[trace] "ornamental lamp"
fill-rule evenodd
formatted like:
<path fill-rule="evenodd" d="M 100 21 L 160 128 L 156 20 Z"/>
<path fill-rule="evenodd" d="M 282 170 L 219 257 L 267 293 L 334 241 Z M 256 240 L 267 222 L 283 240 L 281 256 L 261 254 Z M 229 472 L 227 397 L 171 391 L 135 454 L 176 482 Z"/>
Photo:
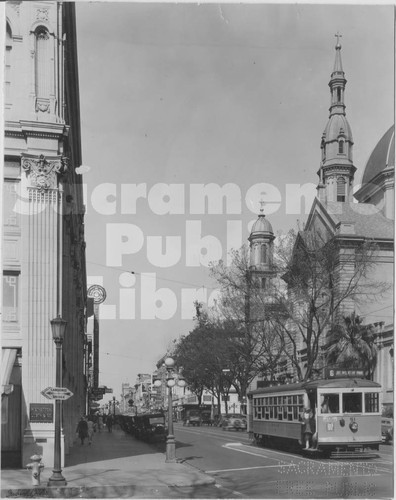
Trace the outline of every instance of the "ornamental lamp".
<path fill-rule="evenodd" d="M 56 342 L 63 342 L 67 321 L 63 320 L 59 314 L 58 317 L 50 321 L 52 332 L 53 340 Z"/>

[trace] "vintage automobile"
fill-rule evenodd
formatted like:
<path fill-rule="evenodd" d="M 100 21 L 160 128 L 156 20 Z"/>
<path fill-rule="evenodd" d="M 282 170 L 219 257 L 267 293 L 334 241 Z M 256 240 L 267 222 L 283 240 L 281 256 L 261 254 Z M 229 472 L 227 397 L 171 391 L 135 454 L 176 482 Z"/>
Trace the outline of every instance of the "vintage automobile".
<path fill-rule="evenodd" d="M 134 417 L 134 434 L 136 438 L 148 442 L 166 441 L 165 418 L 164 414 L 160 413 L 155 414 L 146 414 L 138 415 Z"/>
<path fill-rule="evenodd" d="M 388 443 L 392 441 L 393 441 L 393 418 L 383 417 L 382 416 L 381 423 L 381 430 L 382 440 L 384 443 Z"/>
<path fill-rule="evenodd" d="M 201 424 L 204 425 L 212 426 L 214 423 L 214 421 L 212 417 L 211 416 L 211 411 L 202 411 L 201 414 Z"/>
<path fill-rule="evenodd" d="M 119 424 L 122 430 L 127 433 L 134 435 L 135 433 L 135 428 L 134 417 L 129 415 L 120 415 L 119 418 Z"/>
<path fill-rule="evenodd" d="M 223 416 L 221 425 L 223 430 L 232 430 L 241 431 L 239 430 L 245 431 L 247 428 L 247 420 L 246 415 L 241 414 L 237 413 L 230 413 L 232 414 L 225 415 Z"/>
<path fill-rule="evenodd" d="M 191 426 L 200 426 L 201 424 L 201 411 L 198 409 L 189 409 L 185 411 L 185 412 L 183 420 L 183 425 Z"/>

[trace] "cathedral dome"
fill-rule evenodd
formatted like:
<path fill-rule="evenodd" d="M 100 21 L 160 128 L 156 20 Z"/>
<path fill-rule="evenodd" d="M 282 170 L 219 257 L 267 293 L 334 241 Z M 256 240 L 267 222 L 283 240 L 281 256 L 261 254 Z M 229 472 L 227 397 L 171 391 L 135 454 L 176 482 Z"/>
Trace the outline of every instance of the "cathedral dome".
<path fill-rule="evenodd" d="M 252 228 L 251 232 L 251 236 L 259 234 L 265 235 L 269 235 L 273 236 L 273 230 L 271 225 L 269 221 L 266 219 L 264 214 L 260 214 L 258 218 L 253 225 Z"/>
<path fill-rule="evenodd" d="M 383 171 L 388 168 L 395 166 L 395 128 L 393 124 L 382 137 L 375 147 L 367 162 L 362 179 L 362 185 L 368 184 Z"/>

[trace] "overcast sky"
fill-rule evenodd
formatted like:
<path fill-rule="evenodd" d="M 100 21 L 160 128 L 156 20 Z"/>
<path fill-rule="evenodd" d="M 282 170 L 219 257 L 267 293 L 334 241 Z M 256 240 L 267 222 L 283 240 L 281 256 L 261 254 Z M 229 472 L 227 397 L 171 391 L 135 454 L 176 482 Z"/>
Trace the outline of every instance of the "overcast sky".
<path fill-rule="evenodd" d="M 192 290 L 209 297 L 214 288 L 205 263 L 225 257 L 229 248 L 247 242 L 249 224 L 258 212 L 260 197 L 266 202 L 264 209 L 275 233 L 287 231 L 306 219 L 304 205 L 298 205 L 295 184 L 317 185 L 321 136 L 327 122 L 330 97 L 328 84 L 334 64 L 336 33 L 342 34 L 342 59 L 347 82 L 345 98 L 347 117 L 353 131 L 356 184 L 360 181 L 366 161 L 378 140 L 393 122 L 393 99 L 394 21 L 392 6 L 332 5 L 219 5 L 80 2 L 76 3 L 83 158 L 87 188 L 86 242 L 89 282 L 103 285 L 107 292 L 106 302 L 101 306 L 100 341 L 100 382 L 120 393 L 122 382 L 134 383 L 138 373 L 151 373 L 172 340 L 188 333 L 192 326 Z M 208 190 L 213 195 L 217 186 L 229 185 L 230 203 L 216 208 L 199 206 L 199 184 L 214 183 Z M 200 256 L 200 236 L 206 248 Z"/>

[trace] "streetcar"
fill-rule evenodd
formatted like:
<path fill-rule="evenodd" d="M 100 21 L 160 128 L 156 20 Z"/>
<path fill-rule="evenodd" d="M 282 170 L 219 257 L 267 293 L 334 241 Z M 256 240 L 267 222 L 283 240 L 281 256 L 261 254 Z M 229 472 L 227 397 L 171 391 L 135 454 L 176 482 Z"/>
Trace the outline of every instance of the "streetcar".
<path fill-rule="evenodd" d="M 303 416 L 305 411 L 311 411 L 311 436 L 310 445 L 306 452 L 313 455 L 323 454 L 337 458 L 360 456 L 373 457 L 373 450 L 378 450 L 381 439 L 380 384 L 356 377 L 331 378 L 262 388 L 249 392 L 249 425 L 248 430 L 258 444 L 265 446 L 276 446 L 284 443 L 291 448 L 305 449 Z"/>

